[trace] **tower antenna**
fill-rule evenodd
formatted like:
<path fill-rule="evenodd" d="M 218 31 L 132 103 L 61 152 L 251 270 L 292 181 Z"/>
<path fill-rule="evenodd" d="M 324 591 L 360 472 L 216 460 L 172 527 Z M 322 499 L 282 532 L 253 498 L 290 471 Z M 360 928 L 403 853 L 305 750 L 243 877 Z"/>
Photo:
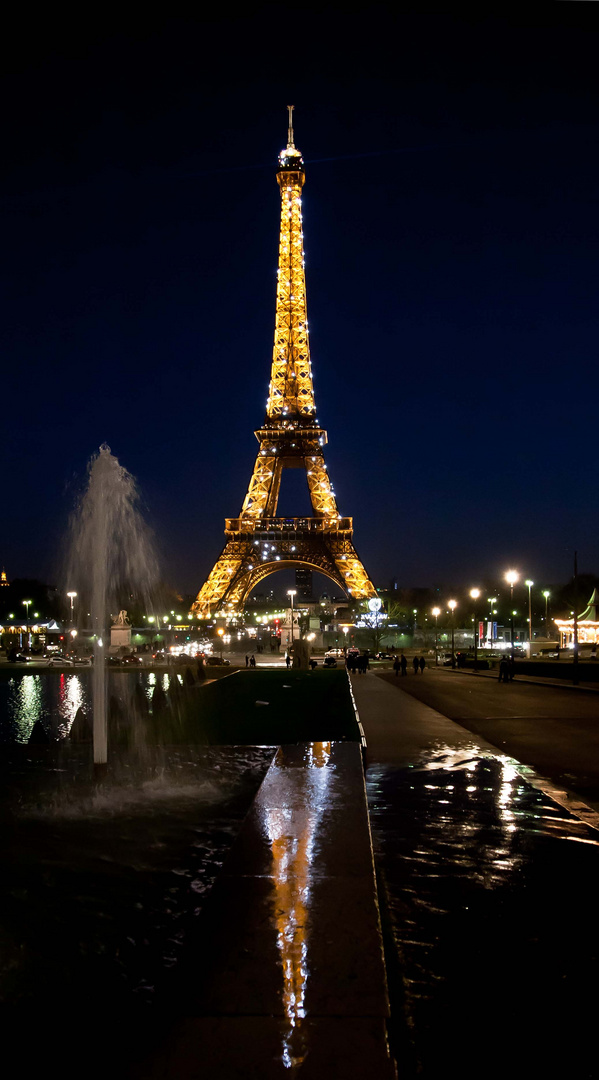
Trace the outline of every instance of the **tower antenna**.
<path fill-rule="evenodd" d="M 294 105 L 288 105 L 289 120 L 288 127 L 288 148 L 294 148 L 293 116 L 292 115 L 294 109 Z"/>

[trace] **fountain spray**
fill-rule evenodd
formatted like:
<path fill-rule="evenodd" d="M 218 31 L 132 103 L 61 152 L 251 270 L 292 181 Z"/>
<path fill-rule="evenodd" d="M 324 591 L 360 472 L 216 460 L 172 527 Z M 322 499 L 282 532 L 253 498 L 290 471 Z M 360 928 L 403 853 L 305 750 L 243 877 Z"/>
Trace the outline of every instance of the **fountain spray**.
<path fill-rule="evenodd" d="M 119 462 L 104 443 L 88 464 L 88 484 L 80 504 L 71 521 L 71 539 L 69 565 L 70 580 L 77 583 L 78 591 L 89 600 L 89 609 L 94 639 L 94 660 L 92 686 L 93 712 L 93 743 L 94 765 L 97 775 L 106 769 L 108 753 L 106 671 L 105 658 L 110 639 L 108 624 L 109 606 L 115 603 L 117 591 L 125 585 L 147 602 L 157 581 L 157 562 L 150 534 L 139 508 L 139 494 L 133 477 Z"/>

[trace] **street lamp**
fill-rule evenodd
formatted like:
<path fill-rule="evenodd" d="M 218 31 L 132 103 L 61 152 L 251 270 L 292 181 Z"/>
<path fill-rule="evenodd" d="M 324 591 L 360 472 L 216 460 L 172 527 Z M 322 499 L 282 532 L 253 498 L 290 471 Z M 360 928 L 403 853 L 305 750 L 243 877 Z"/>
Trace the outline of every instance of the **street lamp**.
<path fill-rule="evenodd" d="M 435 665 L 438 666 L 438 617 L 442 610 L 438 607 L 434 607 L 432 610 L 432 613 L 436 620 L 435 627 Z"/>
<path fill-rule="evenodd" d="M 505 579 L 510 586 L 510 603 L 511 613 L 510 617 L 511 623 L 511 658 L 513 663 L 514 657 L 514 624 L 513 619 L 514 611 L 512 610 L 513 602 L 513 588 L 519 577 L 518 572 L 511 570 L 505 573 Z"/>
<path fill-rule="evenodd" d="M 457 601 L 453 600 L 448 600 L 448 606 L 451 610 L 452 616 L 452 624 L 451 628 L 452 630 L 451 640 L 452 657 L 451 664 L 453 670 L 455 667 L 454 636 L 455 622 L 455 609 L 457 605 Z"/>
<path fill-rule="evenodd" d="M 491 617 L 488 623 L 489 629 L 489 647 L 492 648 L 493 642 L 493 630 L 494 622 L 493 618 L 494 610 L 494 606 L 497 602 L 497 598 L 493 597 L 491 598 L 487 598 L 490 606 L 490 615 Z"/>
<path fill-rule="evenodd" d="M 529 598 L 528 596 L 529 606 L 529 660 L 532 655 L 532 620 L 531 597 L 531 589 L 534 584 L 532 580 L 526 578 L 525 584 L 528 588 Z"/>
<path fill-rule="evenodd" d="M 28 611 L 31 604 L 33 600 L 23 600 L 22 602 L 25 607 L 26 605 L 26 632 L 28 636 L 28 645 L 29 643 L 28 620 Z"/>
<path fill-rule="evenodd" d="M 71 619 L 71 625 L 74 621 L 74 599 L 77 595 L 77 591 L 69 591 L 66 596 L 70 599 Z"/>
<path fill-rule="evenodd" d="M 291 589 L 286 591 L 291 599 L 291 646 L 293 646 L 293 639 L 294 641 L 293 632 L 294 606 L 294 597 L 296 594 L 296 590 Z"/>
<path fill-rule="evenodd" d="M 474 601 L 474 647 L 475 654 L 474 663 L 474 670 L 477 671 L 477 659 L 478 637 L 477 612 L 476 602 L 481 595 L 481 591 L 477 588 L 470 589 L 470 596 Z"/>
<path fill-rule="evenodd" d="M 547 640 L 549 638 L 548 629 L 548 598 L 551 592 L 545 589 L 542 594 L 545 598 L 545 607 L 546 611 L 545 618 L 545 636 Z"/>

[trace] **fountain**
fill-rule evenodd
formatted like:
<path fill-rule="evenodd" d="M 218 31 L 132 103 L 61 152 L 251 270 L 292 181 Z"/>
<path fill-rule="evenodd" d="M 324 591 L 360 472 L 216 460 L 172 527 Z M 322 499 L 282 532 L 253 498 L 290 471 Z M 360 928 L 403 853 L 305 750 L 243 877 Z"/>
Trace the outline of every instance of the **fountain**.
<path fill-rule="evenodd" d="M 100 775 L 107 765 L 107 703 L 105 662 L 109 606 L 115 603 L 117 590 L 126 584 L 129 591 L 135 590 L 147 603 L 158 576 L 158 565 L 150 533 L 139 508 L 139 494 L 134 478 L 119 462 L 104 443 L 88 465 L 88 484 L 79 506 L 72 518 L 68 565 L 69 581 L 73 583 L 81 596 L 88 599 L 91 623 L 94 633 L 94 658 L 92 682 L 93 718 L 93 754 L 96 773 Z"/>

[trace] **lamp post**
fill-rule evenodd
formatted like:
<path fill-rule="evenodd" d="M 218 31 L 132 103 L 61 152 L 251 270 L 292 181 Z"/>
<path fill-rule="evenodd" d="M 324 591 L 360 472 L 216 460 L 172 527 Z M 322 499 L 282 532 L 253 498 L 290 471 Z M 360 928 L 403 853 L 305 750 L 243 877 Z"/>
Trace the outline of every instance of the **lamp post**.
<path fill-rule="evenodd" d="M 33 600 L 23 600 L 22 602 L 26 609 L 26 626 L 27 642 L 29 646 L 28 616 L 28 611 L 31 604 Z"/>
<path fill-rule="evenodd" d="M 510 584 L 510 619 L 511 631 L 510 629 L 511 637 L 511 655 L 512 663 L 514 660 L 514 626 L 513 617 L 514 613 L 513 608 L 513 588 L 519 576 L 516 571 L 511 570 L 505 573 L 505 580 Z"/>
<path fill-rule="evenodd" d="M 74 591 L 67 592 L 67 596 L 70 600 L 71 626 L 74 622 L 74 600 L 78 593 Z"/>
<path fill-rule="evenodd" d="M 525 584 L 528 588 L 529 622 L 529 650 L 528 654 L 530 659 L 532 655 L 532 619 L 531 596 L 531 589 L 534 584 L 532 580 L 526 578 Z"/>
<path fill-rule="evenodd" d="M 455 609 L 457 605 L 457 601 L 453 600 L 448 600 L 448 606 L 450 609 L 452 614 L 451 635 L 451 646 L 452 656 L 451 663 L 452 669 L 455 669 L 455 661 L 454 640 L 455 618 Z"/>
<path fill-rule="evenodd" d="M 291 646 L 293 646 L 294 636 L 294 626 L 293 622 L 294 616 L 294 597 L 296 594 L 296 590 L 290 588 L 287 592 L 291 599 Z"/>
<path fill-rule="evenodd" d="M 438 617 L 440 613 L 441 609 L 439 607 L 435 607 L 432 609 L 432 613 L 434 616 L 436 621 L 435 622 L 435 665 L 438 666 Z"/>
<path fill-rule="evenodd" d="M 544 590 L 542 594 L 545 598 L 545 635 L 546 639 L 549 639 L 548 626 L 548 599 L 550 595 L 550 590 Z"/>
<path fill-rule="evenodd" d="M 476 603 L 481 594 L 480 588 L 472 588 L 470 591 L 470 596 L 474 601 L 474 650 L 475 654 L 474 661 L 474 670 L 477 671 L 477 660 L 478 638 L 477 611 L 477 605 Z"/>
<path fill-rule="evenodd" d="M 489 647 L 492 648 L 493 640 L 493 626 L 494 622 L 493 618 L 494 610 L 494 606 L 497 602 L 497 598 L 493 597 L 487 599 L 490 606 L 490 617 L 491 615 L 490 624 L 490 630 Z"/>

